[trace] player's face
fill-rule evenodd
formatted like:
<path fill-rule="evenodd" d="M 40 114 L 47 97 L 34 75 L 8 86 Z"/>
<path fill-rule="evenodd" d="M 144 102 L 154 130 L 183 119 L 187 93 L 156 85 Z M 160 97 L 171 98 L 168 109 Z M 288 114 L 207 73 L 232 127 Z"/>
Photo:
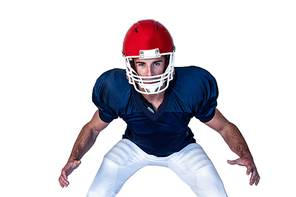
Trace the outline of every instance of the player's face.
<path fill-rule="evenodd" d="M 135 64 L 135 69 L 139 76 L 145 76 L 149 77 L 150 76 L 154 76 L 162 74 L 164 73 L 166 63 L 165 62 L 165 57 L 159 57 L 161 58 L 149 59 L 136 59 L 134 60 Z"/>

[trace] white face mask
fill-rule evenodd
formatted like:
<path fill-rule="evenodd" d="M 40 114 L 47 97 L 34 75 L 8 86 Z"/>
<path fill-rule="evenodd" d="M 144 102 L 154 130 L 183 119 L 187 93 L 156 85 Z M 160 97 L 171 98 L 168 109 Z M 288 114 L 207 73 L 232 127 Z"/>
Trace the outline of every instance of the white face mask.
<path fill-rule="evenodd" d="M 174 54 L 173 52 L 160 54 L 158 49 L 154 49 L 152 50 L 141 50 L 140 52 L 140 56 L 133 56 L 125 57 L 126 68 L 126 72 L 129 83 L 133 85 L 136 91 L 143 94 L 157 94 L 164 91 L 168 88 L 169 84 L 169 82 L 173 79 L 174 71 Z M 169 63 L 166 69 L 163 74 L 152 76 L 146 77 L 148 76 L 139 76 L 136 71 L 132 68 L 130 61 L 130 59 L 136 58 L 143 59 L 159 58 L 163 55 L 169 55 Z"/>

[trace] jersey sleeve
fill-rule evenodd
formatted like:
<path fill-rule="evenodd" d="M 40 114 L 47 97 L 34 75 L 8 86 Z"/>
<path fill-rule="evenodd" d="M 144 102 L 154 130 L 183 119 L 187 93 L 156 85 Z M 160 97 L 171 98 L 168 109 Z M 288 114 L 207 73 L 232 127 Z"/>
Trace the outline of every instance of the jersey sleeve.
<path fill-rule="evenodd" d="M 120 115 L 120 113 L 124 99 L 123 99 L 121 94 L 126 88 L 127 87 L 123 85 L 126 85 L 127 81 L 125 77 L 125 71 L 121 69 L 113 69 L 102 74 L 97 80 L 93 89 L 92 98 L 93 103 L 98 107 L 99 111 L 100 118 L 105 122 L 109 123 Z"/>
<path fill-rule="evenodd" d="M 199 72 L 199 76 L 201 76 L 197 79 L 199 80 L 199 85 L 196 97 L 198 100 L 196 107 L 195 116 L 198 119 L 202 122 L 207 122 L 211 120 L 214 117 L 215 113 L 215 109 L 217 106 L 217 100 L 219 92 L 218 90 L 218 86 L 216 80 L 209 72 L 205 70 L 201 70 L 201 72 Z"/>

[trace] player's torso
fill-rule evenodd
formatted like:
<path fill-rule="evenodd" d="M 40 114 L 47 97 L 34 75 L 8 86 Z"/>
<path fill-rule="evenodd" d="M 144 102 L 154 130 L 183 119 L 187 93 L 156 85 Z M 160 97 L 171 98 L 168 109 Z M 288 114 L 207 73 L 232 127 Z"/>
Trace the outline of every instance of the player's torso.
<path fill-rule="evenodd" d="M 191 118 L 198 115 L 200 108 L 203 104 L 205 90 L 204 83 L 204 77 L 199 78 L 199 76 L 206 75 L 204 70 L 196 67 L 183 67 L 181 68 L 175 68 L 175 73 L 174 80 L 170 82 L 169 88 L 165 92 L 164 98 L 163 102 L 155 114 L 149 111 L 143 103 L 139 93 L 135 91 L 133 86 L 129 84 L 126 78 L 125 70 L 121 69 L 116 69 L 106 72 L 97 82 L 94 89 L 95 94 L 94 99 L 95 104 L 100 108 L 100 115 L 102 120 L 109 121 L 119 116 L 127 123 L 127 128 L 124 137 L 129 139 L 139 146 L 143 150 L 147 153 L 159 156 L 167 156 L 175 152 L 179 151 L 190 143 L 195 142 L 192 131 L 188 128 L 188 124 Z"/>
<path fill-rule="evenodd" d="M 192 131 L 188 127 L 188 123 L 194 115 L 192 109 L 191 110 L 189 100 L 190 90 L 187 91 L 178 87 L 183 83 L 178 81 L 178 67 L 176 70 L 176 80 L 172 82 L 165 93 L 163 102 L 157 112 L 153 113 L 144 105 L 138 92 L 133 89 L 132 88 L 127 107 L 129 109 L 123 110 L 129 113 L 123 113 L 119 116 L 127 123 L 127 128 L 124 137 L 129 139 L 135 143 L 150 154 L 157 154 L 159 156 L 166 156 L 181 149 L 190 143 L 195 142 Z"/>

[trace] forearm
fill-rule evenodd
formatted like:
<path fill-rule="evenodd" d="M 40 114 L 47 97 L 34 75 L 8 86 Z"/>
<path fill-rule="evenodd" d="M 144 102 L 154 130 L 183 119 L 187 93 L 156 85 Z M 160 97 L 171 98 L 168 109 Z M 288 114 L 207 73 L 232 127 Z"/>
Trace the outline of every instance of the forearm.
<path fill-rule="evenodd" d="M 233 152 L 237 154 L 240 157 L 246 156 L 251 157 L 253 157 L 252 156 L 249 149 L 247 144 L 244 138 L 239 130 L 234 124 L 230 123 L 220 132 L 220 133 L 223 138 Z"/>
<path fill-rule="evenodd" d="M 256 184 L 257 185 L 259 183 L 260 177 L 257 170 L 256 166 L 247 144 L 244 138 L 239 130 L 235 125 L 231 123 L 222 115 L 218 109 L 216 109 L 216 111 L 215 115 L 212 120 L 211 120 L 205 124 L 220 133 L 223 138 L 233 152 L 237 154 L 240 158 L 232 161 L 228 160 L 228 163 L 232 165 L 236 165 L 236 164 L 247 167 L 247 172 L 248 176 L 251 172 L 252 174 L 250 181 L 250 185 Z"/>
<path fill-rule="evenodd" d="M 82 129 L 80 133 L 77 138 L 72 150 L 69 160 L 81 160 L 81 159 L 86 152 L 92 147 L 95 142 L 99 132 L 93 130 L 89 125 L 89 123 L 82 128 Z"/>

